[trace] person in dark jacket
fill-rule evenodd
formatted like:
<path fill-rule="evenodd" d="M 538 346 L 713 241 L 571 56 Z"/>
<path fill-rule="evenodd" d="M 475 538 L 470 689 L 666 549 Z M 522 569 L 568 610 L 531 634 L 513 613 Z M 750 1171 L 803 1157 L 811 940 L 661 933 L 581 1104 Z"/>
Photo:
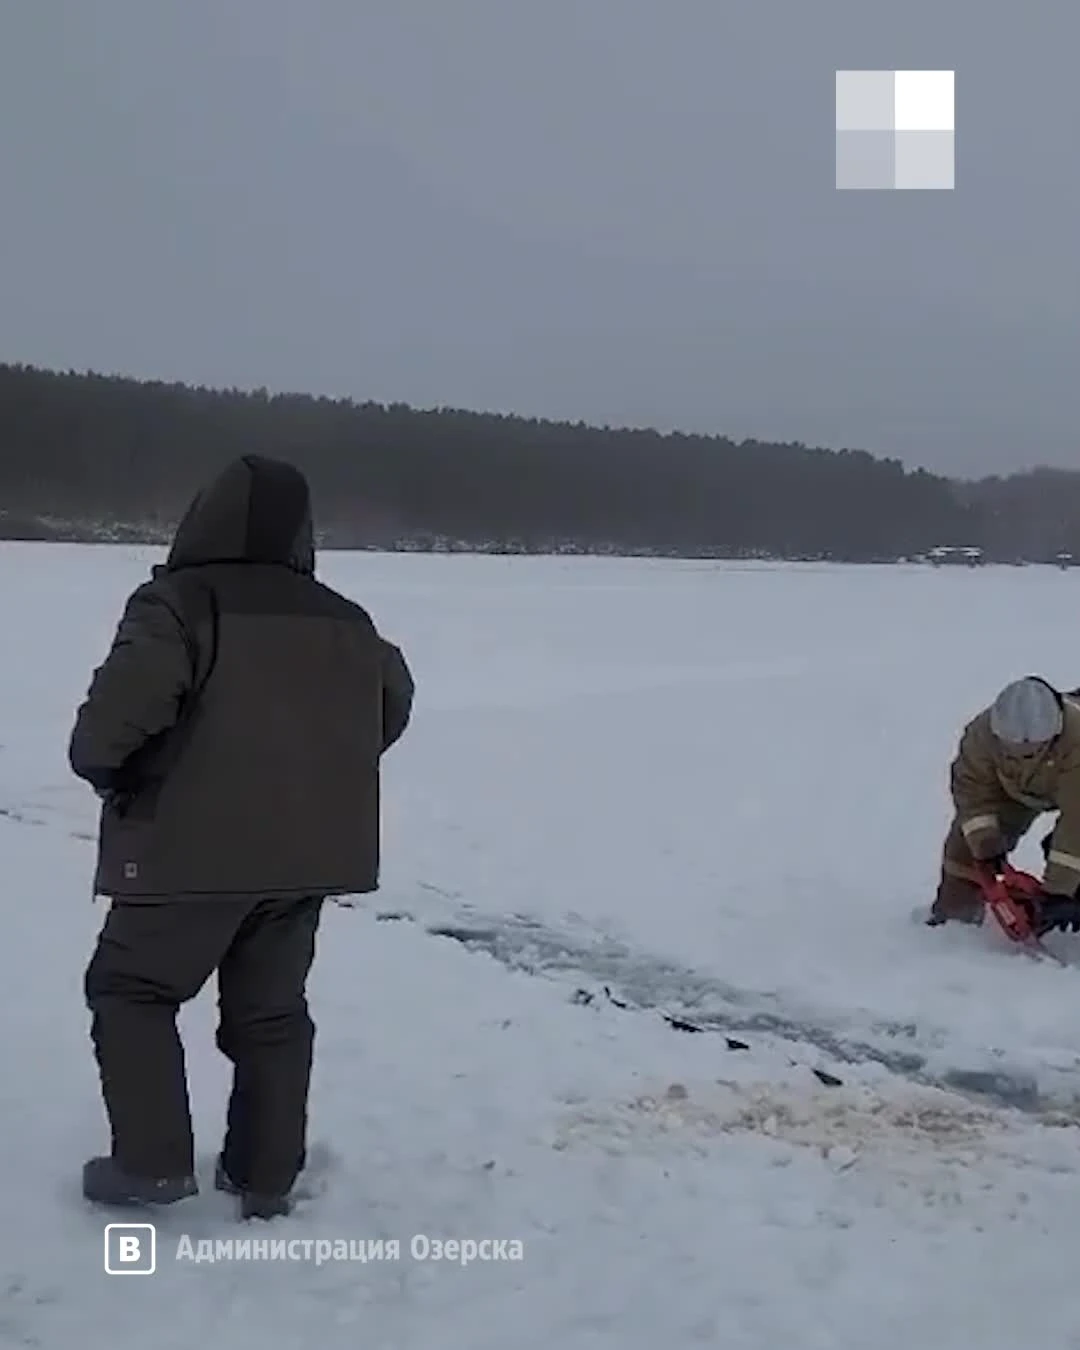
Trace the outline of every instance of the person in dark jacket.
<path fill-rule="evenodd" d="M 218 1046 L 235 1068 L 215 1185 L 239 1196 L 245 1218 L 288 1213 L 291 1193 L 305 1162 L 307 1110 L 314 1030 L 304 995 L 322 906 L 327 897 L 370 892 L 379 885 L 379 758 L 402 736 L 411 716 L 414 684 L 401 650 L 381 637 L 367 611 L 317 581 L 308 484 L 293 465 L 248 455 L 230 465 L 195 499 L 177 530 L 167 562 L 130 596 L 112 646 L 77 714 L 69 749 L 71 767 L 103 800 L 94 891 L 112 901 L 84 980 L 111 1139 L 111 1154 L 86 1162 L 82 1184 L 87 1199 L 109 1205 L 169 1203 L 197 1192 L 185 1065 L 175 1017 L 216 970 L 219 990 Z"/>

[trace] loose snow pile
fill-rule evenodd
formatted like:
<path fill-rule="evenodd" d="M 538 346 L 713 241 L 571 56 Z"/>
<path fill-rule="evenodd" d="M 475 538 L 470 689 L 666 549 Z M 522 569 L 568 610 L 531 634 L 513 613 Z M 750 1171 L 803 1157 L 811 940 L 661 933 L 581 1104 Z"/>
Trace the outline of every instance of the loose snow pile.
<path fill-rule="evenodd" d="M 631 1146 L 647 1136 L 678 1146 L 683 1140 L 698 1141 L 736 1132 L 749 1132 L 815 1150 L 822 1156 L 849 1166 L 868 1153 L 875 1163 L 898 1152 L 910 1155 L 917 1165 L 924 1166 L 927 1153 L 969 1158 L 983 1156 L 994 1146 L 994 1136 L 1004 1133 L 1001 1113 L 979 1108 L 955 1096 L 933 1089 L 905 1089 L 896 1101 L 864 1087 L 797 1091 L 766 1082 L 741 1084 L 728 1081 L 691 1091 L 684 1083 L 672 1083 L 662 1090 L 644 1093 L 607 1111 L 591 1105 L 570 1118 L 566 1140 L 583 1135 Z"/>
<path fill-rule="evenodd" d="M 387 764 L 384 893 L 327 913 L 311 994 L 318 1029 L 311 1194 L 292 1219 L 252 1234 L 212 1190 L 159 1217 L 157 1273 L 121 1281 L 103 1273 L 103 1217 L 80 1202 L 79 1164 L 106 1143 L 80 981 L 102 911 L 89 903 L 95 803 L 68 775 L 63 754 L 72 711 L 110 637 L 122 600 L 156 556 L 151 550 L 14 545 L 0 548 L 0 626 L 18 636 L 18 659 L 0 664 L 0 849 L 6 882 L 0 1106 L 11 1173 L 0 1245 L 0 1345 L 48 1350 L 342 1348 L 609 1350 L 723 1345 L 727 1349 L 1015 1350 L 1035 1336 L 1049 1350 L 1080 1346 L 1080 1289 L 1072 1271 L 1080 1241 L 1080 971 L 1035 965 L 984 933 L 923 930 L 908 917 L 931 890 L 946 812 L 945 767 L 959 723 L 1004 681 L 1031 668 L 1075 685 L 1074 642 L 1059 616 L 1075 603 L 1076 576 L 1062 572 L 758 567 L 613 561 L 331 556 L 327 577 L 366 603 L 415 664 L 419 689 L 415 726 Z M 220 1138 L 227 1068 L 213 1048 L 213 987 L 183 1012 L 203 1176 Z M 274 1238 L 299 1254 L 272 1260 L 177 1260 L 179 1246 Z M 521 1242 L 522 1259 L 424 1260 L 427 1242 Z M 315 1261 L 302 1253 L 332 1243 L 401 1244 L 397 1260 Z M 1010 614 L 1010 651 L 983 640 Z"/>

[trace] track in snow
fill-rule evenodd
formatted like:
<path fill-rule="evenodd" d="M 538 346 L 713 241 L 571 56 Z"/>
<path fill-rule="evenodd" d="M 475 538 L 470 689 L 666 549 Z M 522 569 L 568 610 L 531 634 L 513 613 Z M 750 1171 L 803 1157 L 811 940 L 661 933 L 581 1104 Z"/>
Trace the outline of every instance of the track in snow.
<path fill-rule="evenodd" d="M 991 1051 L 981 1053 L 982 1063 L 956 1062 L 981 1056 L 963 1054 L 945 1029 L 904 1022 L 883 1021 L 859 1026 L 839 1015 L 794 1006 L 776 994 L 742 989 L 716 977 L 634 950 L 602 934 L 561 931 L 528 916 L 468 916 L 454 921 L 424 924 L 429 934 L 457 942 L 470 951 L 489 955 L 510 969 L 602 988 L 628 1009 L 661 1013 L 682 1030 L 769 1037 L 812 1047 L 839 1064 L 873 1063 L 912 1081 L 963 1093 L 1035 1115 L 1080 1109 L 1080 1064 L 1071 1072 L 1053 1071 L 1053 1082 L 1043 1080 L 1027 1066 L 1008 1063 Z M 382 912 L 379 919 L 417 921 L 407 912 Z"/>

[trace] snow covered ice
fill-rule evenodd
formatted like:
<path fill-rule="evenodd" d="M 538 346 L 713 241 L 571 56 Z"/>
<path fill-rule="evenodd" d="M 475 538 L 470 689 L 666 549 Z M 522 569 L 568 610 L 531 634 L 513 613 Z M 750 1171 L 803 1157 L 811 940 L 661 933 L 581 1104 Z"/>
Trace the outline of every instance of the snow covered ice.
<path fill-rule="evenodd" d="M 406 652 L 419 682 L 414 725 L 385 762 L 384 885 L 379 895 L 327 912 L 310 991 L 318 1030 L 311 1135 L 325 1171 L 293 1218 L 250 1232 L 208 1184 L 226 1093 L 226 1065 L 213 1048 L 214 988 L 184 1012 L 204 1193 L 160 1216 L 156 1274 L 114 1279 L 103 1270 L 103 1216 L 78 1195 L 81 1160 L 107 1143 L 80 984 L 103 907 L 89 903 L 96 802 L 69 774 L 64 757 L 71 718 L 129 591 L 159 556 L 151 549 L 0 545 L 0 618 L 10 646 L 0 666 L 0 850 L 6 885 L 2 1036 L 6 1219 L 0 1231 L 0 1346 L 56 1350 L 339 1348 L 381 1350 L 654 1350 L 660 1344 L 746 1350 L 1015 1350 L 1035 1338 L 1043 1350 L 1080 1348 L 1080 970 L 1037 963 L 1012 950 L 992 931 L 925 930 L 911 912 L 931 899 L 948 811 L 945 770 L 961 725 L 1009 679 L 1034 671 L 1069 687 L 1080 684 L 1076 575 L 1044 569 L 932 569 L 324 554 L 324 578 L 359 599 Z M 177 1261 L 182 1236 L 196 1244 L 242 1237 L 401 1242 L 400 1261 Z M 415 1236 L 523 1242 L 523 1260 L 422 1261 L 409 1254 Z M 1049 941 L 1080 968 L 1080 938 Z M 1020 861 L 1038 863 L 1037 830 Z M 673 1030 L 664 1013 L 705 1031 Z"/>

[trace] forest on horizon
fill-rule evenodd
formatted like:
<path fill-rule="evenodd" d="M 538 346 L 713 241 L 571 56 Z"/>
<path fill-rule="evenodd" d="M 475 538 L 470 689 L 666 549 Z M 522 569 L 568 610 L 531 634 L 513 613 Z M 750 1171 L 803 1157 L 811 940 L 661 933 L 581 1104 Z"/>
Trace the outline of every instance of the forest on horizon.
<path fill-rule="evenodd" d="M 223 390 L 0 363 L 0 537 L 164 542 L 196 489 L 230 459 L 253 452 L 292 460 L 311 481 L 321 543 L 329 547 L 537 552 L 596 552 L 698 557 L 757 557 L 868 562 L 915 557 L 939 545 L 977 546 L 994 560 L 1044 562 L 1065 551 L 1080 557 L 1080 472 L 1040 469 L 966 483 L 863 452 L 569 423 L 447 408 L 432 410 L 305 395 Z"/>

